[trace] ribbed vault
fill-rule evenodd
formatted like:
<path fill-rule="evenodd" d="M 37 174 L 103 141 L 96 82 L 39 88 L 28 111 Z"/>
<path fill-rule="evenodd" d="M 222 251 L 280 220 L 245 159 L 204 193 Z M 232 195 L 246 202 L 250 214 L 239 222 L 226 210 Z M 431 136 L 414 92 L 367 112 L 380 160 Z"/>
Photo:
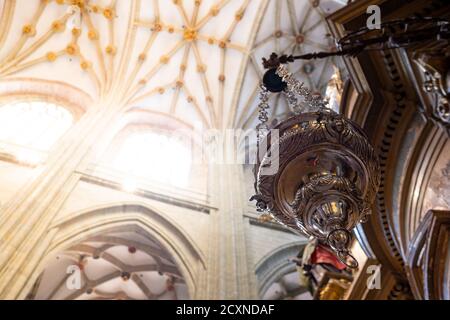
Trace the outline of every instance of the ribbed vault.
<path fill-rule="evenodd" d="M 261 74 L 260 59 L 274 51 L 282 53 L 299 53 L 309 51 L 326 50 L 331 48 L 324 20 L 328 4 L 321 6 L 321 1 L 272 0 L 268 1 L 240 0 L 165 1 L 159 0 L 13 0 L 0 2 L 2 43 L 0 51 L 0 77 L 6 79 L 22 77 L 50 80 L 73 84 L 89 94 L 100 104 L 122 104 L 170 114 L 192 123 L 198 123 L 205 127 L 244 127 L 250 124 L 254 117 L 257 86 Z M 322 92 L 333 70 L 332 59 L 295 65 L 297 73 L 314 90 Z M 274 114 L 286 112 L 283 101 L 277 96 L 277 109 Z"/>
<path fill-rule="evenodd" d="M 35 286 L 30 298 L 37 299 L 101 299 L 133 300 L 138 299 L 188 299 L 188 293 L 186 285 L 181 274 L 169 253 L 153 238 L 134 232 L 114 232 L 92 237 L 57 254 L 50 260 Z"/>

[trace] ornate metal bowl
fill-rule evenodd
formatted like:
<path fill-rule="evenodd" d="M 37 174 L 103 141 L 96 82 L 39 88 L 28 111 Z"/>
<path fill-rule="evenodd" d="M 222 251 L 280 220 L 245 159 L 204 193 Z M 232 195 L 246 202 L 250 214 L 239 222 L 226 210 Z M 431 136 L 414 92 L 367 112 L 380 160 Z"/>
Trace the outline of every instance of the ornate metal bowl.
<path fill-rule="evenodd" d="M 264 156 L 260 157 L 255 166 L 255 183 L 256 195 L 251 198 L 257 201 L 258 211 L 267 211 L 278 222 L 298 232 L 313 236 L 326 243 L 334 250 L 342 261 L 351 267 L 355 267 L 357 263 L 350 253 L 351 231 L 357 223 L 365 221 L 378 188 L 380 179 L 378 159 L 364 132 L 357 124 L 328 109 L 318 111 L 299 114 L 283 121 L 270 131 L 260 144 L 259 148 L 264 145 Z M 274 164 L 278 163 L 278 171 L 267 174 L 266 168 Z"/>

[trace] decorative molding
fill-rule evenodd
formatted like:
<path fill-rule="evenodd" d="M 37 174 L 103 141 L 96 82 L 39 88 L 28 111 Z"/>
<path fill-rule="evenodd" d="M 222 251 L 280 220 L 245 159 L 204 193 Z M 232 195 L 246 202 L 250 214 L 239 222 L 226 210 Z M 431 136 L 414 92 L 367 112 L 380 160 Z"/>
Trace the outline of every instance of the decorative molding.
<path fill-rule="evenodd" d="M 437 300 L 450 300 L 450 294 L 450 211 L 446 211 L 430 210 L 425 216 L 415 233 L 409 247 L 407 263 L 407 274 L 411 287 L 413 293 L 416 299 Z"/>
<path fill-rule="evenodd" d="M 399 283 L 405 283 L 406 279 L 404 268 L 407 249 L 405 245 L 408 241 L 403 232 L 397 232 L 406 226 L 408 211 L 402 206 L 399 219 L 393 215 L 394 209 L 393 205 L 399 197 L 395 190 L 393 177 L 397 174 L 396 167 L 399 160 L 398 153 L 408 132 L 410 123 L 420 106 L 420 102 L 414 82 L 417 75 L 411 74 L 411 61 L 405 52 L 421 49 L 425 46 L 421 44 L 419 48 L 384 51 L 375 51 L 362 54 L 355 58 L 345 59 L 351 78 L 353 86 L 357 89 L 361 87 L 360 82 L 370 83 L 371 87 L 362 88 L 362 92 L 356 90 L 359 97 L 373 93 L 373 98 L 367 105 L 359 105 L 357 98 L 355 105 L 342 108 L 347 112 L 352 112 L 349 116 L 361 123 L 372 141 L 377 147 L 380 156 L 381 168 L 381 185 L 377 196 L 376 207 L 377 215 L 370 216 L 368 224 L 364 224 L 358 231 L 359 237 L 364 242 L 362 246 L 370 258 L 375 258 L 387 268 L 391 270 Z M 337 38 L 344 36 L 346 31 L 355 30 L 364 25 L 367 16 L 365 10 L 368 4 L 376 4 L 380 6 L 383 13 L 382 21 L 387 21 L 393 18 L 417 16 L 429 16 L 444 17 L 448 16 L 448 2 L 436 0 L 426 2 L 420 1 L 399 1 L 395 2 L 382 0 L 377 2 L 371 1 L 356 1 L 327 18 L 333 34 Z M 416 138 L 412 143 L 413 148 L 420 148 L 426 145 L 425 141 Z M 417 158 L 411 157 L 404 166 L 413 167 Z M 368 110 L 363 118 L 359 109 Z M 404 177 L 406 188 L 409 188 L 408 177 Z M 432 46 L 432 41 L 426 44 Z M 432 166 L 432 162 L 427 165 Z"/>
<path fill-rule="evenodd" d="M 423 73 L 422 89 L 430 96 L 431 103 L 422 105 L 420 109 L 424 113 L 426 117 L 434 121 L 445 129 L 450 138 L 450 61 L 448 47 L 445 47 L 440 50 L 424 51 L 414 54 L 414 61 Z"/>
<path fill-rule="evenodd" d="M 298 235 L 298 233 L 296 233 L 290 229 L 278 223 L 269 221 L 261 221 L 259 217 L 255 216 L 251 216 L 246 214 L 245 217 L 249 218 L 249 224 L 252 225 L 256 226 L 270 229 L 274 230 Z"/>
<path fill-rule="evenodd" d="M 386 99 L 389 101 L 383 106 L 391 108 L 384 121 L 384 130 L 380 139 L 378 151 L 380 160 L 381 176 L 381 184 L 377 196 L 376 205 L 380 214 L 378 221 L 387 243 L 390 251 L 390 256 L 394 261 L 397 272 L 403 272 L 404 264 L 402 252 L 399 237 L 394 231 L 391 203 L 387 201 L 388 197 L 394 197 L 391 195 L 392 189 L 391 183 L 392 179 L 390 174 L 394 174 L 393 170 L 394 168 L 391 164 L 397 162 L 394 153 L 403 138 L 403 133 L 407 124 L 401 122 L 406 122 L 411 113 L 411 106 L 407 101 L 408 93 L 405 87 L 405 79 L 400 60 L 395 53 L 382 51 L 380 54 L 388 76 L 395 90 Z"/>
<path fill-rule="evenodd" d="M 93 104 L 93 100 L 91 96 L 78 88 L 64 82 L 46 80 L 31 78 L 12 78 L 8 79 L 0 79 L 0 105 L 11 101 L 24 100 L 28 101 L 33 100 L 39 100 L 46 101 L 60 105 L 68 109 L 73 115 L 75 120 L 79 120 L 82 116 Z"/>
<path fill-rule="evenodd" d="M 425 214 L 423 208 L 423 204 L 433 170 L 444 149 L 446 142 L 448 139 L 444 131 L 428 122 L 418 137 L 415 143 L 411 157 L 409 161 L 403 182 L 404 186 L 400 196 L 400 231 L 401 241 L 404 247 L 404 256 L 407 257 L 408 245 L 411 240 L 416 229 L 420 226 L 422 218 Z"/>
<path fill-rule="evenodd" d="M 177 197 L 170 196 L 166 194 L 155 192 L 145 188 L 138 188 L 131 193 L 142 197 L 159 201 L 165 203 L 185 208 L 203 213 L 209 214 L 211 210 L 218 210 L 215 207 L 202 203 L 191 201 Z M 96 175 L 92 175 L 88 173 L 84 172 L 78 172 L 81 176 L 80 180 L 97 185 L 115 190 L 123 190 L 122 183 L 109 178 Z M 122 179 L 117 179 L 120 181 Z"/>

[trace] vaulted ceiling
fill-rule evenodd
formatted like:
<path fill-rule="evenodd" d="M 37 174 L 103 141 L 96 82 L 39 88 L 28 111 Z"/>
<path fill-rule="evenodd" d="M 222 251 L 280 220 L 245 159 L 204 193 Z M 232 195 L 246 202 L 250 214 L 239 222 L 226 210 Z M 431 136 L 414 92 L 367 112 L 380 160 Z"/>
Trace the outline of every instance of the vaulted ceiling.
<path fill-rule="evenodd" d="M 91 238 L 84 242 L 75 245 L 49 259 L 45 268 L 29 298 L 36 299 L 83 299 L 106 300 L 165 299 L 188 299 L 187 287 L 178 268 L 169 253 L 154 239 L 135 232 L 113 232 Z"/>
<path fill-rule="evenodd" d="M 258 84 L 263 71 L 260 65 L 261 58 L 273 52 L 296 53 L 331 49 L 332 43 L 327 34 L 324 16 L 335 9 L 339 1 L 299 0 L 195 0 L 190 1 L 174 0 L 0 0 L 0 79 L 29 78 L 62 82 L 77 87 L 90 95 L 97 104 L 121 104 L 130 108 L 141 108 L 168 114 L 192 124 L 198 123 L 205 127 L 252 127 L 255 118 Z M 314 90 L 322 92 L 333 71 L 333 60 L 294 64 L 294 71 Z M 286 112 L 283 100 L 275 96 L 277 103 L 276 113 Z"/>
<path fill-rule="evenodd" d="M 58 84 L 46 89 L 43 95 L 50 95 L 66 85 L 76 88 L 87 94 L 78 97 L 81 113 L 92 108 L 102 108 L 118 104 L 144 122 L 149 119 L 141 111 L 153 111 L 153 124 L 166 115 L 176 118 L 175 125 L 182 122 L 206 128 L 250 128 L 255 127 L 259 84 L 262 75 L 261 58 L 269 56 L 272 52 L 295 54 L 333 49 L 333 43 L 328 34 L 324 17 L 341 5 L 340 0 L 0 0 L 0 97 L 9 86 L 20 87 L 22 81 L 41 81 L 45 84 L 51 82 Z M 188 297 L 186 285 L 172 257 L 153 239 L 130 232 L 115 232 L 87 239 L 64 250 L 49 260 L 30 298 L 43 299 L 171 299 Z M 338 61 L 328 60 L 292 63 L 291 70 L 314 91 L 323 93 Z M 267 295 L 298 293 L 289 276 L 274 287 Z M 70 266 L 77 266 L 82 276 L 81 288 L 69 290 L 66 285 L 70 274 L 66 272 Z M 273 93 L 271 103 L 274 108 L 272 117 L 289 113 L 284 97 Z M 73 119 L 79 120 L 79 113 Z"/>

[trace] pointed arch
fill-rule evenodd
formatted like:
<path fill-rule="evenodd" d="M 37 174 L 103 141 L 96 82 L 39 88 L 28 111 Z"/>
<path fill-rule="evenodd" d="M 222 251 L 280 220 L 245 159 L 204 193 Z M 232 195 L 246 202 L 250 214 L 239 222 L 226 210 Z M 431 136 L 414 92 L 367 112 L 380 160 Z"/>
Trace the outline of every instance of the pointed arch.
<path fill-rule="evenodd" d="M 177 223 L 162 213 L 142 203 L 119 203 L 99 206 L 76 212 L 56 221 L 49 227 L 49 233 L 55 233 L 54 237 L 22 293 L 22 297 L 26 295 L 53 255 L 90 238 L 111 232 L 126 231 L 136 232 L 154 238 L 171 254 L 186 282 L 190 297 L 196 297 L 196 283 L 200 272 L 206 270 L 204 255 L 190 237 L 182 229 Z"/>
<path fill-rule="evenodd" d="M 269 252 L 258 261 L 255 267 L 255 273 L 257 277 L 259 296 L 262 296 L 269 288 L 272 284 L 288 273 L 296 272 L 296 266 L 294 262 L 289 259 L 296 257 L 300 251 L 302 251 L 307 241 L 301 240 L 299 241 L 291 242 L 277 248 Z"/>

